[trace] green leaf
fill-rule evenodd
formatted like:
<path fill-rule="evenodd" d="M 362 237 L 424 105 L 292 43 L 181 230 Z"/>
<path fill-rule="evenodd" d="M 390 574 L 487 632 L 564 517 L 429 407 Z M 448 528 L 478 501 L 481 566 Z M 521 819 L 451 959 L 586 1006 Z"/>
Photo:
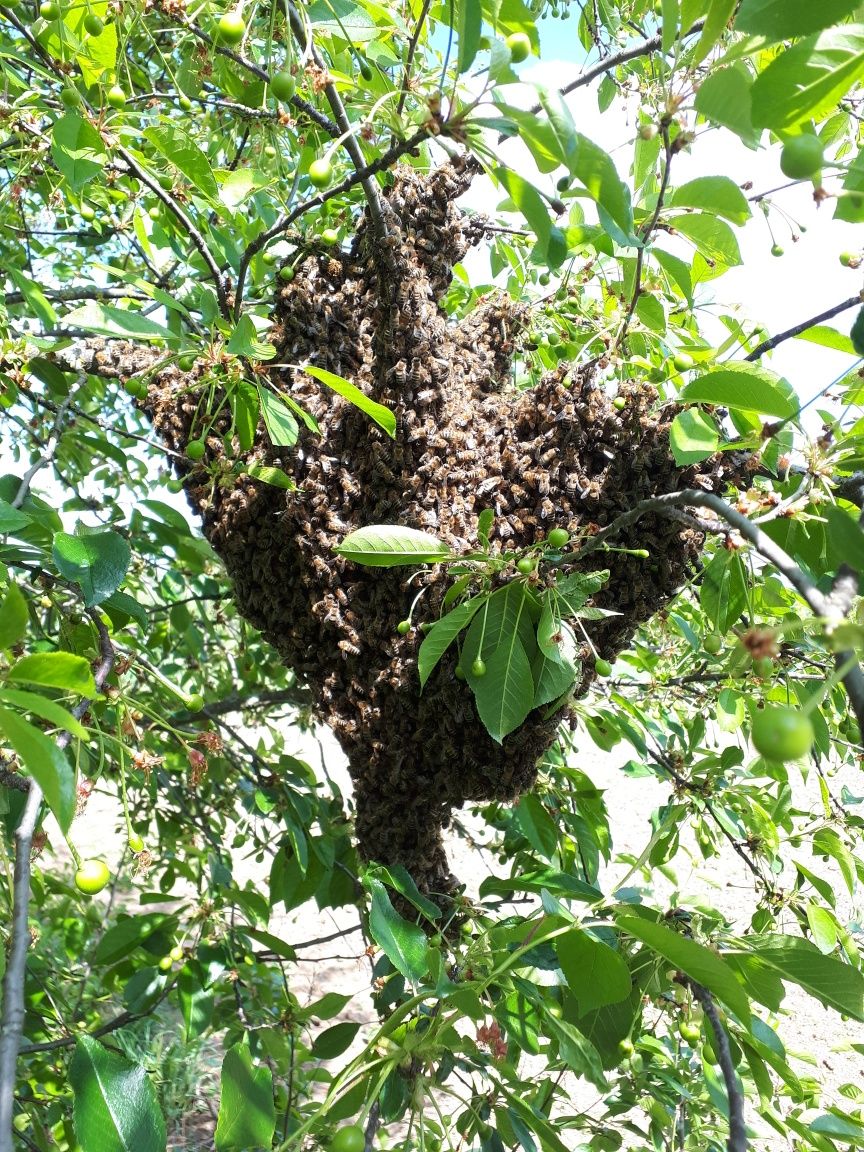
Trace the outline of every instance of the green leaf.
<path fill-rule="evenodd" d="M 782 418 L 795 417 L 799 410 L 799 404 L 787 381 L 769 370 L 745 361 L 730 363 L 702 374 L 683 388 L 679 394 L 680 400 L 686 402 L 702 402 Z"/>
<path fill-rule="evenodd" d="M 91 300 L 66 315 L 65 321 L 68 326 L 76 327 L 105 336 L 127 338 L 134 341 L 177 341 L 177 336 L 172 331 L 136 311 L 117 308 Z"/>
<path fill-rule="evenodd" d="M 550 235 L 551 225 L 547 203 L 534 186 L 516 173 L 504 167 L 493 168 L 493 176 L 507 191 L 516 208 L 520 211 L 536 235 L 541 254 L 545 254 Z"/>
<path fill-rule="evenodd" d="M 69 1069 L 69 1077 L 73 1092 L 75 1134 L 83 1152 L 166 1152 L 166 1130 L 154 1087 L 144 1068 L 105 1048 L 91 1037 L 84 1035 L 76 1040 L 75 1051 Z"/>
<path fill-rule="evenodd" d="M 477 54 L 482 27 L 482 8 L 480 0 L 457 0 L 455 16 L 455 28 L 458 38 L 458 57 L 457 70 L 460 75 L 470 68 Z"/>
<path fill-rule="evenodd" d="M 730 226 L 713 215 L 704 212 L 670 217 L 670 222 L 678 233 L 690 239 L 695 245 L 699 253 L 709 262 L 718 262 L 727 267 L 733 267 L 742 263 L 738 242 Z"/>
<path fill-rule="evenodd" d="M 530 619 L 526 589 L 522 581 L 512 581 L 489 597 L 482 612 L 474 616 L 465 640 L 462 657 L 468 682 L 474 693 L 479 715 L 492 738 L 500 743 L 506 735 L 521 724 L 532 708 L 535 688 L 529 655 L 536 651 L 536 639 Z M 478 655 L 486 662 L 486 674 L 479 678 L 471 673 L 471 665 Z"/>
<path fill-rule="evenodd" d="M 661 51 L 665 54 L 671 51 L 678 35 L 680 14 L 678 0 L 662 0 L 661 9 L 662 28 L 661 37 Z"/>
<path fill-rule="evenodd" d="M 438 562 L 451 556 L 447 546 L 431 534 L 409 527 L 398 525 L 368 525 L 356 530 L 345 537 L 340 545 L 333 550 L 338 554 L 357 564 L 374 567 L 393 567 Z"/>
<path fill-rule="evenodd" d="M 819 324 L 807 329 L 800 333 L 794 338 L 853 355 L 855 354 L 851 339 L 830 326 Z"/>
<path fill-rule="evenodd" d="M 238 439 L 239 445 L 242 452 L 249 452 L 253 445 L 261 406 L 257 388 L 246 381 L 238 381 L 230 391 L 229 398 L 231 405 L 234 432 Z"/>
<path fill-rule="evenodd" d="M 562 971 L 577 1003 L 580 1016 L 592 1010 L 622 1001 L 630 996 L 632 985 L 630 972 L 626 963 L 619 953 L 582 930 L 575 930 L 555 939 L 554 946 Z"/>
<path fill-rule="evenodd" d="M 464 602 L 436 622 L 428 632 L 421 644 L 418 656 L 418 670 L 422 689 L 435 667 L 458 634 L 468 625 L 476 612 L 488 598 L 485 594 Z"/>
<path fill-rule="evenodd" d="M 209 162 L 207 158 L 188 133 L 177 125 L 164 123 L 145 129 L 143 134 L 146 139 L 151 142 L 164 159 L 186 177 L 196 190 L 209 200 L 216 200 L 218 196 L 218 187 Z"/>
<path fill-rule="evenodd" d="M 0 651 L 11 647 L 21 641 L 26 633 L 29 617 L 27 601 L 16 584 L 10 584 L 7 590 L 0 608 Z"/>
<path fill-rule="evenodd" d="M 302 369 L 308 374 L 323 383 L 367 415 L 391 437 L 395 439 L 396 431 L 396 419 L 394 413 L 387 407 L 372 400 L 353 384 L 340 376 L 313 365 L 307 364 Z"/>
<path fill-rule="evenodd" d="M 367 875 L 362 880 L 371 897 L 369 921 L 370 932 L 374 940 L 382 949 L 395 968 L 407 979 L 417 984 L 427 973 L 427 942 L 425 934 L 419 926 L 403 919 L 394 908 L 384 885 L 374 877 Z"/>
<path fill-rule="evenodd" d="M 105 932 L 99 940 L 93 955 L 93 964 L 98 965 L 111 965 L 128 955 L 150 936 L 161 930 L 166 930 L 175 920 L 169 913 L 153 912 L 151 913 L 137 913 L 120 920 Z"/>
<path fill-rule="evenodd" d="M 364 6 L 354 3 L 350 0 L 315 0 L 305 10 L 310 22 L 314 24 L 316 35 L 328 35 L 343 39 L 347 35 L 353 41 L 364 43 L 374 40 L 378 34 L 378 29 Z M 388 19 L 391 14 L 387 12 Z"/>
<path fill-rule="evenodd" d="M 670 207 L 687 207 L 703 209 L 717 216 L 721 216 L 736 224 L 744 224 L 752 214 L 746 198 L 736 183 L 726 176 L 710 176 L 693 179 L 674 190 L 669 200 Z"/>
<path fill-rule="evenodd" d="M 775 936 L 754 936 L 748 940 L 748 951 L 775 969 L 783 979 L 796 983 L 825 1005 L 851 1017 L 864 1023 L 864 974 L 834 956 L 823 956 L 815 945 L 799 937 Z M 739 954 L 747 955 L 742 949 Z"/>
<path fill-rule="evenodd" d="M 83 657 L 64 651 L 57 652 L 42 652 L 23 657 L 12 666 L 8 673 L 9 680 L 20 681 L 62 689 L 82 696 L 91 698 L 96 695 L 97 689 L 88 661 Z"/>
<path fill-rule="evenodd" d="M 838 23 L 853 15 L 860 4 L 860 0 L 820 0 L 819 4 L 811 0 L 743 0 L 735 20 L 735 30 L 747 34 L 767 37 L 773 41 L 783 40 L 805 36 Z"/>
<path fill-rule="evenodd" d="M 272 444 L 278 447 L 290 447 L 296 444 L 299 434 L 299 427 L 292 413 L 281 399 L 272 392 L 259 384 L 258 393 L 262 414 L 267 432 Z"/>
<path fill-rule="evenodd" d="M 311 1056 L 318 1060 L 330 1060 L 342 1055 L 352 1044 L 360 1027 L 360 1023 L 344 1021 L 336 1024 L 320 1033 L 314 1040 L 311 1050 Z"/>
<path fill-rule="evenodd" d="M 230 1047 L 222 1062 L 220 1101 L 215 1138 L 216 1152 L 247 1152 L 251 1149 L 270 1148 L 275 1130 L 276 1116 L 273 1094 L 272 1074 L 268 1066 L 254 1066 L 247 1040 Z"/>
<path fill-rule="evenodd" d="M 561 617 L 578 614 L 589 598 L 602 588 L 609 579 L 610 570 L 598 570 L 586 573 L 574 572 L 558 580 L 554 587 L 556 611 Z"/>
<path fill-rule="evenodd" d="M 689 409 L 679 413 L 674 419 L 670 428 L 670 444 L 676 464 L 684 466 L 706 459 L 716 453 L 719 442 L 719 433 L 716 425 L 711 417 L 697 409 Z"/>
<path fill-rule="evenodd" d="M 849 1116 L 843 1116 L 832 1113 L 824 1113 L 808 1121 L 807 1126 L 810 1132 L 825 1136 L 839 1143 L 860 1146 L 864 1146 L 864 1125 L 854 1122 Z"/>
<path fill-rule="evenodd" d="M 834 109 L 837 103 L 864 74 L 864 26 L 853 25 L 830 29 L 800 41 L 778 54 L 756 78 L 752 90 L 752 117 L 755 125 L 782 132 L 823 117 Z"/>
<path fill-rule="evenodd" d="M 265 361 L 273 358 L 276 354 L 276 347 L 270 343 L 259 341 L 257 337 L 257 330 L 253 321 L 249 315 L 244 315 L 236 325 L 226 345 L 226 350 L 233 355 L 256 361 Z"/>
<path fill-rule="evenodd" d="M 99 133 L 90 123 L 75 113 L 68 112 L 55 122 L 52 131 L 52 158 L 72 189 L 77 192 L 98 175 L 107 161 L 105 146 Z"/>
<path fill-rule="evenodd" d="M 203 973 L 199 965 L 187 963 L 180 972 L 177 981 L 177 990 L 184 1024 L 183 1033 L 184 1042 L 188 1044 L 197 1037 L 203 1034 L 211 1024 L 215 1002 L 215 993 L 213 989 L 203 985 Z"/>
<path fill-rule="evenodd" d="M 126 540 L 116 532 L 106 531 L 80 536 L 75 536 L 62 532 L 56 533 L 53 541 L 52 556 L 59 571 L 64 578 L 78 584 L 83 589 L 85 606 L 92 607 L 104 600 L 119 588 L 125 576 L 131 557 L 131 550 Z"/>
<path fill-rule="evenodd" d="M 86 739 L 88 735 L 86 728 L 71 713 L 56 702 L 41 695 L 32 692 L 5 687 L 0 690 L 0 701 L 7 703 L 22 712 L 31 713 L 46 721 L 52 726 L 61 731 L 67 731 L 79 739 Z"/>
<path fill-rule="evenodd" d="M 40 787 L 47 803 L 64 833 L 68 831 L 75 813 L 76 798 L 75 773 L 64 753 L 53 740 L 14 712 L 0 706 L 0 729 L 30 775 Z"/>
<path fill-rule="evenodd" d="M 37 318 L 47 327 L 57 324 L 58 318 L 54 308 L 35 283 L 21 272 L 13 268 L 8 268 L 7 273 L 21 293 Z"/>
<path fill-rule="evenodd" d="M 738 0 L 711 0 L 702 31 L 693 53 L 693 57 L 689 63 L 692 68 L 705 59 L 726 31 L 729 22 L 735 9 Z"/>
<path fill-rule="evenodd" d="M 292 478 L 281 469 L 276 467 L 253 463 L 248 468 L 248 475 L 254 479 L 272 486 L 286 490 L 294 490 L 296 485 Z"/>
<path fill-rule="evenodd" d="M 566 1021 L 549 1016 L 545 1023 L 551 1035 L 557 1040 L 559 1056 L 573 1072 L 584 1076 L 601 1091 L 608 1088 L 599 1052 L 583 1033 Z"/>
<path fill-rule="evenodd" d="M 643 943 L 688 976 L 703 985 L 736 1014 L 739 1019 L 745 1026 L 749 1026 L 750 1018 L 749 1002 L 745 992 L 728 965 L 712 950 L 658 923 L 625 913 L 615 916 L 620 929 Z"/>
<path fill-rule="evenodd" d="M 578 659 L 557 659 L 546 655 L 542 650 L 538 650 L 533 660 L 531 670 L 535 686 L 532 707 L 537 708 L 560 698 L 572 687 L 580 671 L 581 663 Z M 562 632 L 566 627 L 572 637 L 572 630 L 561 624 Z M 575 643 L 571 646 L 573 651 L 577 650 Z"/>
<path fill-rule="evenodd" d="M 552 869 L 531 869 L 508 878 L 488 877 L 482 881 L 478 892 L 481 897 L 496 894 L 505 894 L 515 891 L 525 891 L 540 894 L 545 890 L 564 899 L 573 899 L 590 903 L 594 903 L 602 898 L 602 893 L 596 888 L 566 873 Z"/>
<path fill-rule="evenodd" d="M 756 148 L 761 133 L 754 127 L 752 116 L 752 94 L 753 78 L 745 65 L 739 61 L 712 72 L 699 87 L 695 100 L 695 106 L 700 115 L 711 121 L 732 131 L 750 148 Z"/>
<path fill-rule="evenodd" d="M 805 912 L 814 942 L 821 953 L 827 955 L 835 951 L 838 939 L 838 927 L 837 922 L 830 912 L 818 905 L 810 903 L 806 905 Z"/>
<path fill-rule="evenodd" d="M 578 146 L 575 165 L 571 169 L 572 174 L 581 182 L 608 218 L 605 222 L 601 213 L 601 222 L 608 232 L 608 221 L 612 221 L 618 230 L 618 234 L 612 233 L 614 240 L 623 246 L 634 243 L 632 207 L 629 188 L 621 179 L 611 158 L 605 151 L 587 137 L 577 132 L 576 136 Z"/>
<path fill-rule="evenodd" d="M 853 514 L 837 506 L 828 504 L 823 511 L 827 522 L 826 530 L 830 548 L 847 564 L 859 573 L 864 572 L 864 532 L 858 522 L 857 513 Z"/>
<path fill-rule="evenodd" d="M 719 549 L 703 572 L 700 590 L 700 603 L 703 611 L 715 630 L 723 634 L 736 622 L 747 606 L 747 586 L 742 562 L 739 555 Z"/>

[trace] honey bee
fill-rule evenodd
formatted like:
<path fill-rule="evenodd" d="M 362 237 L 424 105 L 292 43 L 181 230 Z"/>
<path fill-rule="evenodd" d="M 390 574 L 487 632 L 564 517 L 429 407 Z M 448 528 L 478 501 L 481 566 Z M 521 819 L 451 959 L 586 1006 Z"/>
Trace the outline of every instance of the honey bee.
<path fill-rule="evenodd" d="M 343 658 L 347 659 L 350 656 L 359 656 L 361 653 L 360 647 L 348 640 L 342 639 L 337 642 L 337 646 L 343 654 Z"/>

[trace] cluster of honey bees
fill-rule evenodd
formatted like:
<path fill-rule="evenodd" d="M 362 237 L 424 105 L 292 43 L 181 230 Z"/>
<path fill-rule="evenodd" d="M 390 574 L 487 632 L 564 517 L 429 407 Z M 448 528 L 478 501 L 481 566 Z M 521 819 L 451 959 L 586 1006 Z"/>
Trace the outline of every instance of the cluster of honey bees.
<path fill-rule="evenodd" d="M 292 493 L 244 477 L 214 486 L 211 477 L 231 421 L 210 430 L 207 458 L 186 472 L 186 488 L 203 517 L 207 538 L 225 562 L 240 610 L 315 690 L 320 716 L 334 729 L 347 755 L 355 788 L 357 837 L 364 857 L 406 866 L 426 892 L 447 894 L 454 886 L 441 838 L 453 810 L 468 801 L 514 798 L 533 783 L 539 758 L 554 738 L 558 721 L 534 714 L 499 746 L 488 736 L 465 685 L 455 677 L 456 650 L 442 660 L 421 696 L 416 665 L 421 621 L 437 619 L 449 580 L 444 567 L 423 570 L 363 568 L 335 556 L 334 549 L 349 531 L 373 523 L 398 523 L 432 531 L 458 553 L 477 548 L 477 515 L 493 508 L 492 545 L 506 550 L 528 546 L 558 526 L 577 538 L 595 531 L 642 498 L 693 484 L 719 485 L 719 466 L 677 469 L 668 451 L 668 429 L 675 412 L 659 410 L 654 390 L 640 382 L 622 388 L 628 404 L 619 412 L 589 375 L 560 367 L 529 392 L 511 386 L 512 359 L 526 320 L 524 307 L 502 295 L 482 300 L 462 322 L 452 323 L 438 305 L 460 260 L 481 229 L 464 220 L 454 201 L 470 185 L 472 167 L 457 161 L 424 174 L 404 165 L 385 195 L 391 260 L 377 260 L 372 229 L 361 223 L 350 251 L 307 254 L 275 301 L 273 340 L 279 365 L 312 363 L 346 378 L 397 415 L 397 435 L 392 440 L 361 411 L 299 370 L 272 370 L 272 385 L 301 403 L 320 425 L 320 438 L 304 428 L 294 450 L 273 449 L 261 425 L 250 455 L 258 463 L 282 462 L 298 484 Z M 699 553 L 700 533 L 676 521 L 648 518 L 616 542 L 625 548 L 650 542 L 648 560 L 616 552 L 592 554 L 588 567 L 610 569 L 610 578 L 595 602 L 620 614 L 590 624 L 597 652 L 611 657 L 680 587 Z M 166 373 L 146 402 L 152 418 L 171 447 L 182 446 L 194 433 L 199 396 L 190 377 Z M 419 591 L 410 633 L 396 632 Z"/>

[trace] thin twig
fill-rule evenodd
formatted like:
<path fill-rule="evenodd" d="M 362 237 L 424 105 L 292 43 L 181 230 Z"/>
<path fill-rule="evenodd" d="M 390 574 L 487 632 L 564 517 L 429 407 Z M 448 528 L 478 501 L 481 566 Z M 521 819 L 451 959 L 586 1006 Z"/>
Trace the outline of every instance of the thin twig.
<path fill-rule="evenodd" d="M 727 1091 L 729 1115 L 729 1134 L 727 1142 L 727 1152 L 746 1152 L 747 1146 L 746 1126 L 744 1116 L 744 1098 L 732 1058 L 728 1035 L 718 1014 L 713 998 L 707 989 L 695 981 L 685 978 L 694 996 L 700 1003 L 713 1031 L 718 1061 Z"/>
<path fill-rule="evenodd" d="M 654 211 L 650 219 L 642 229 L 640 237 L 641 242 L 637 251 L 633 290 L 628 309 L 615 342 L 615 349 L 620 348 L 625 338 L 642 290 L 641 283 L 645 252 L 658 222 L 664 203 L 665 196 L 668 186 L 673 152 L 669 135 L 669 124 L 664 120 L 661 125 L 665 159 L 661 182 Z"/>
<path fill-rule="evenodd" d="M 786 340 L 793 338 L 813 327 L 832 318 L 841 313 L 856 306 L 861 305 L 864 300 L 864 293 L 860 293 L 835 306 L 792 327 L 762 342 L 743 359 L 753 362 L 761 358 L 766 352 L 770 351 Z"/>
<path fill-rule="evenodd" d="M 639 44 L 607 57 L 596 65 L 584 72 L 575 80 L 559 89 L 561 95 L 566 95 L 582 87 L 589 85 L 595 80 L 625 63 L 644 55 L 649 55 L 662 47 L 662 34 L 658 33 Z M 701 31 L 705 22 L 703 18 L 693 24 L 687 31 L 681 34 L 682 39 Z M 536 113 L 542 109 L 539 103 L 528 111 Z"/>
<path fill-rule="evenodd" d="M 669 509 L 687 506 L 707 508 L 732 527 L 783 575 L 816 615 L 824 619 L 829 627 L 845 618 L 829 595 L 824 594 L 786 552 L 782 549 L 756 524 L 715 494 L 693 488 L 644 499 L 582 544 L 579 555 L 584 557 L 603 547 L 606 541 L 647 514 L 667 514 Z M 864 732 L 864 679 L 854 651 L 845 650 L 835 653 L 835 662 L 860 727 Z"/>
<path fill-rule="evenodd" d="M 413 63 L 413 59 L 422 30 L 431 5 L 431 0 L 424 0 L 410 39 L 403 71 L 402 88 L 396 107 L 397 118 L 402 113 L 409 90 L 411 68 Z"/>

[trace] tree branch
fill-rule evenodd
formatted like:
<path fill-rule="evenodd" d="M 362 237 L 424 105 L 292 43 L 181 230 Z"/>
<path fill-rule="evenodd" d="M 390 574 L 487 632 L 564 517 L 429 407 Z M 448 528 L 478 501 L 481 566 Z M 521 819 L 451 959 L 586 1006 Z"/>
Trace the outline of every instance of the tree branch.
<path fill-rule="evenodd" d="M 824 619 L 829 626 L 846 617 L 829 595 L 825 595 L 788 554 L 775 543 L 758 525 L 730 506 L 720 496 L 695 489 L 687 489 L 643 500 L 582 544 L 579 557 L 588 555 L 602 548 L 606 541 L 647 514 L 668 515 L 670 509 L 691 506 L 707 508 L 732 527 L 784 576 L 816 615 Z M 857 721 L 864 733 L 864 678 L 854 651 L 845 650 L 834 653 L 837 670 L 843 670 L 841 677 Z"/>
<path fill-rule="evenodd" d="M 729 1114 L 729 1134 L 727 1142 L 727 1152 L 746 1152 L 747 1146 L 746 1126 L 744 1118 L 744 1099 L 733 1062 L 727 1033 L 720 1018 L 710 992 L 703 986 L 692 980 L 685 977 L 683 981 L 690 987 L 694 996 L 700 1003 L 713 1031 L 718 1061 L 727 1091 Z"/>
<path fill-rule="evenodd" d="M 639 44 L 619 52 L 606 58 L 580 75 L 577 79 L 562 87 L 559 91 L 564 95 L 590 84 L 595 80 L 621 65 L 639 57 L 653 53 L 662 47 L 662 34 L 658 33 Z M 704 19 L 699 19 L 687 31 L 681 34 L 681 39 L 700 32 L 704 26 Z M 542 107 L 539 103 L 529 110 L 532 113 L 540 112 Z"/>
<path fill-rule="evenodd" d="M 757 347 L 743 359 L 754 362 L 786 340 L 792 338 L 813 327 L 849 309 L 861 304 L 864 299 L 864 293 L 860 293 L 817 315 L 797 324 L 785 331 L 760 343 Z"/>
<path fill-rule="evenodd" d="M 14 835 L 15 847 L 12 924 L 6 970 L 3 983 L 3 999 L 0 1014 L 0 1152 L 14 1152 L 12 1120 L 17 1061 L 25 1017 L 24 995 L 27 953 L 30 944 L 29 913 L 32 841 L 41 811 L 43 792 L 31 776 L 27 798 L 22 816 Z M 114 652 L 109 633 L 95 608 L 88 612 L 98 632 L 101 658 L 93 676 L 97 687 L 101 691 L 114 663 Z M 91 705 L 91 699 L 82 699 L 71 712 L 79 720 Z M 71 742 L 71 734 L 66 730 L 58 736 L 56 744 L 62 751 Z"/>

